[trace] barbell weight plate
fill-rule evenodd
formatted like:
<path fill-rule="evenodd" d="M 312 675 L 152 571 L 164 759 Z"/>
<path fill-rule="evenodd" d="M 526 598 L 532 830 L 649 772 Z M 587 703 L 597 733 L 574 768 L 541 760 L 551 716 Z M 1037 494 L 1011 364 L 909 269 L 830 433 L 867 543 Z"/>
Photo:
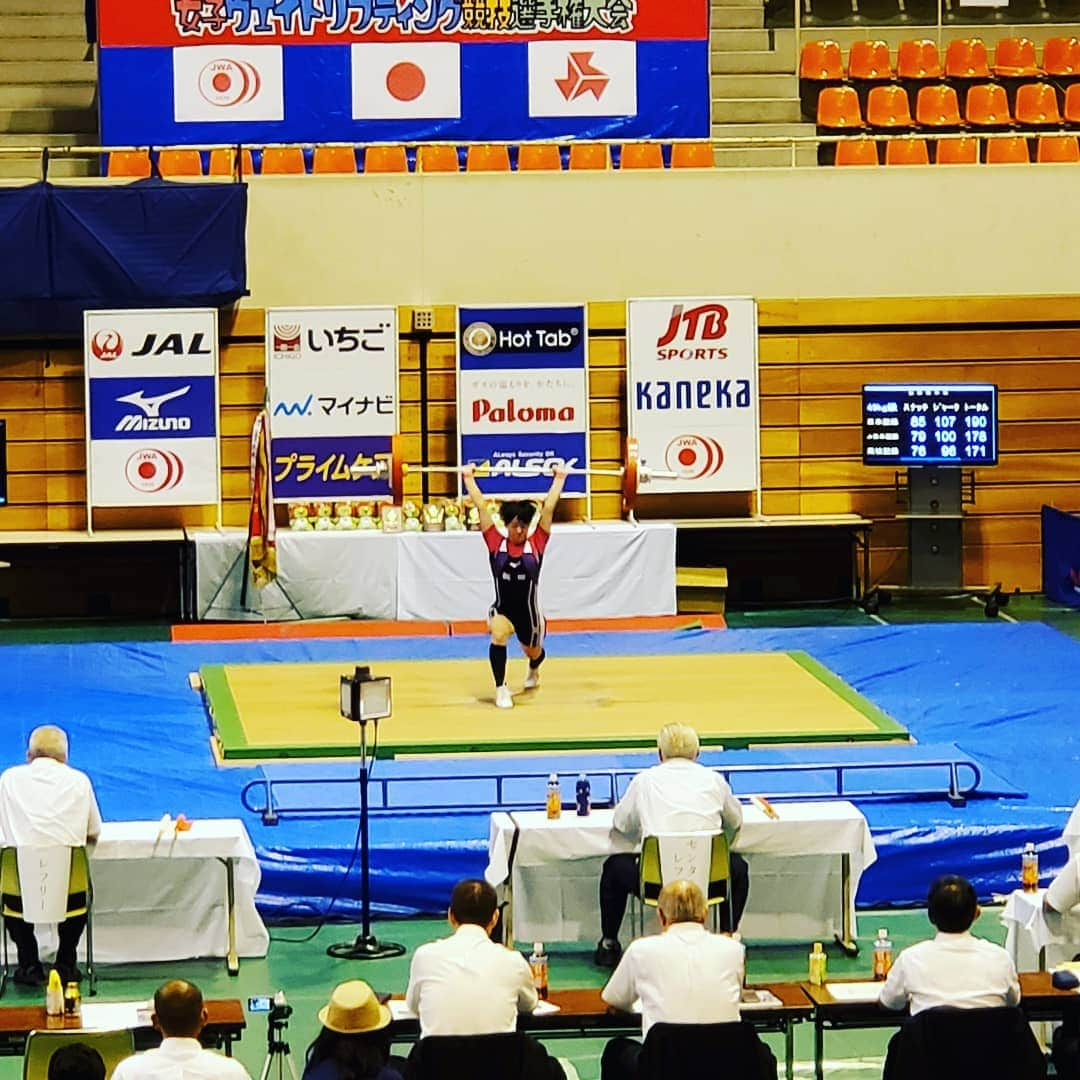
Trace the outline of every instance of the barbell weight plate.
<path fill-rule="evenodd" d="M 402 451 L 402 437 L 396 434 L 392 436 L 391 445 L 390 472 L 390 487 L 393 503 L 401 506 L 404 496 L 404 479 L 406 468 Z"/>
<path fill-rule="evenodd" d="M 637 438 L 629 437 L 625 441 L 624 454 L 624 464 L 622 480 L 622 506 L 624 514 L 632 513 L 636 506 L 639 483 L 639 450 Z"/>

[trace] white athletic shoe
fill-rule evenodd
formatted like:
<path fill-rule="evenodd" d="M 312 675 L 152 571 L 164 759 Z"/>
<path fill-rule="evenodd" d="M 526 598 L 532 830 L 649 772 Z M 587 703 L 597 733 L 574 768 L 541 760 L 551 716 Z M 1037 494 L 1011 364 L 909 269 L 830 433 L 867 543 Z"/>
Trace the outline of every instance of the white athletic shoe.
<path fill-rule="evenodd" d="M 511 692 L 509 687 L 506 684 L 496 687 L 495 699 L 495 703 L 498 708 L 508 709 L 513 707 L 513 701 Z"/>
<path fill-rule="evenodd" d="M 531 690 L 537 688 L 540 683 L 540 676 L 539 669 L 535 669 L 529 668 L 523 684 L 524 690 Z"/>

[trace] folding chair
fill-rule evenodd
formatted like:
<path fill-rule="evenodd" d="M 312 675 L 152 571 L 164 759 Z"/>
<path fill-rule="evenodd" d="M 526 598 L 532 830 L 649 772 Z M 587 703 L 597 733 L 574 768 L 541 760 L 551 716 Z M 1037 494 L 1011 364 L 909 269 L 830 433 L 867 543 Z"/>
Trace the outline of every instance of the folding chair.
<path fill-rule="evenodd" d="M 694 881 L 701 889 L 710 910 L 715 930 L 719 921 L 720 905 L 725 905 L 724 929 L 732 929 L 732 911 L 729 894 L 730 858 L 726 837 L 721 833 L 686 833 L 644 837 L 639 864 L 640 887 L 639 922 L 639 936 L 644 933 L 644 907 L 657 907 L 660 893 L 666 882 L 684 879 Z"/>
<path fill-rule="evenodd" d="M 102 1057 L 106 1071 L 106 1080 L 110 1078 L 117 1064 L 134 1053 L 133 1033 L 130 1029 L 116 1030 L 101 1030 L 72 1029 L 68 1030 L 33 1030 L 29 1032 L 25 1046 L 22 1076 L 24 1080 L 47 1080 L 49 1061 L 56 1051 L 67 1045 L 80 1043 L 97 1051 Z"/>
<path fill-rule="evenodd" d="M 38 853 L 29 860 L 43 866 L 56 859 L 59 852 L 69 852 L 64 919 L 86 914 L 87 922 L 84 937 L 86 952 L 86 976 L 89 996 L 96 994 L 96 977 L 93 960 L 92 904 L 93 890 L 86 847 L 54 847 L 23 849 L 24 853 Z M 2 941 L 3 972 L 0 976 L 0 997 L 10 976 L 7 924 L 7 918 L 23 919 L 27 915 L 34 915 L 40 908 L 40 883 L 33 882 L 35 907 L 29 902 L 24 906 L 24 894 L 20 873 L 19 848 L 7 847 L 0 850 L 0 937 Z M 24 856 L 24 872 L 27 864 Z"/>

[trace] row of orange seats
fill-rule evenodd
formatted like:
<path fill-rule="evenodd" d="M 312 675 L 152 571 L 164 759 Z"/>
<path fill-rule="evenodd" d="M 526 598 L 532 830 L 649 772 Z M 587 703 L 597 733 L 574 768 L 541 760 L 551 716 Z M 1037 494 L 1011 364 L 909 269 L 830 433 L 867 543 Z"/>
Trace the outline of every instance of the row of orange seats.
<path fill-rule="evenodd" d="M 845 78 L 858 81 L 888 81 L 894 78 L 912 81 L 950 79 L 979 80 L 992 78 L 1036 77 L 1044 73 L 1060 78 L 1080 77 L 1080 40 L 1076 37 L 1054 37 L 1045 41 L 1041 66 L 1034 42 L 1025 37 L 1001 39 L 996 43 L 992 65 L 985 45 L 980 38 L 959 38 L 948 43 L 943 64 L 936 44 L 931 40 L 907 40 L 900 43 L 894 68 L 888 43 L 878 40 L 855 41 L 850 47 Z M 808 42 L 803 46 L 800 58 L 800 79 L 818 82 L 839 82 L 845 79 L 843 56 L 839 43 L 830 40 Z"/>
<path fill-rule="evenodd" d="M 405 145 L 358 147 L 335 145 L 313 147 L 310 172 L 318 174 L 405 173 L 411 170 Z M 163 177 L 209 176 L 233 176 L 238 172 L 235 148 L 212 149 L 205 174 L 200 150 L 179 148 L 159 150 L 156 157 L 157 173 Z M 261 168 L 256 170 L 255 154 L 244 148 L 238 170 L 244 175 L 297 175 L 309 172 L 303 146 L 272 146 L 261 150 Z M 554 144 L 523 144 L 516 148 L 516 171 L 560 171 L 564 168 L 561 148 Z M 468 145 L 465 156 L 466 172 L 509 172 L 512 167 L 510 148 L 505 145 Z M 415 172 L 459 172 L 462 166 L 457 146 L 425 143 L 416 149 Z M 619 169 L 664 169 L 664 148 L 659 142 L 624 143 L 618 150 Z M 567 166 L 572 170 L 605 170 L 613 167 L 612 148 L 605 144 L 572 142 L 567 151 Z M 108 161 L 108 176 L 142 178 L 153 175 L 154 161 L 149 150 L 111 151 Z M 706 142 L 678 142 L 670 144 L 670 168 L 712 168 L 714 161 L 711 145 Z"/>
<path fill-rule="evenodd" d="M 935 164 L 978 164 L 980 160 L 980 139 L 969 136 L 936 140 L 933 159 Z M 1074 134 L 1038 137 L 1035 160 L 1039 163 L 1080 163 L 1080 141 Z M 919 138 L 901 138 L 887 141 L 884 148 L 885 165 L 927 165 L 932 162 L 927 140 Z M 1025 164 L 1031 161 L 1028 139 L 1018 136 L 985 140 L 985 161 L 990 164 Z M 858 137 L 836 144 L 835 165 L 875 166 L 881 163 L 878 142 L 871 138 Z"/>
<path fill-rule="evenodd" d="M 1021 84 L 1016 91 L 1015 110 L 1011 111 L 1005 89 L 998 84 L 976 84 L 969 89 L 962 115 L 957 91 L 950 85 L 925 86 L 918 91 L 914 118 L 910 111 L 908 93 L 901 87 L 893 85 L 874 87 L 868 95 L 865 116 L 861 109 L 859 97 L 853 88 L 844 86 L 823 88 L 818 100 L 816 117 L 819 128 L 835 131 L 857 130 L 867 127 L 882 130 L 906 130 L 916 127 L 927 129 L 956 129 L 962 127 L 997 129 L 1016 125 L 1026 129 L 1054 128 L 1063 124 L 1080 125 L 1080 82 L 1066 90 L 1064 112 L 1059 111 L 1056 89 L 1047 83 Z"/>

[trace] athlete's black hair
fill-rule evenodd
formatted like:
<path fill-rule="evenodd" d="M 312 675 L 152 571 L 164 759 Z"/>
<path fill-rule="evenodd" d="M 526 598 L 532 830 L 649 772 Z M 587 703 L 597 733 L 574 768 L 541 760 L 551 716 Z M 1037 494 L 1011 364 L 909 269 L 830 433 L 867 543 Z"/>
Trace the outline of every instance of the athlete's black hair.
<path fill-rule="evenodd" d="M 508 525 L 516 519 L 522 522 L 526 527 L 530 525 L 537 512 L 537 504 L 527 500 L 508 500 L 501 503 L 500 513 L 504 524 Z"/>

